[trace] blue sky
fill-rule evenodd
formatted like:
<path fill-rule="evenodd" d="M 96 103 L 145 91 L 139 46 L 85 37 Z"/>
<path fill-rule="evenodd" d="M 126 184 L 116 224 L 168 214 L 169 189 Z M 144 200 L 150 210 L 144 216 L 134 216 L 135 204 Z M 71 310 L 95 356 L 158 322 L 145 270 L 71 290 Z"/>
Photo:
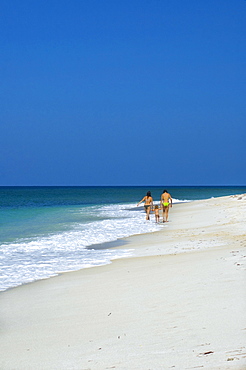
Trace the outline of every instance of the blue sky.
<path fill-rule="evenodd" d="M 246 160 L 245 149 L 246 127 L 246 6 L 245 0 L 91 0 L 0 0 L 0 82 L 1 105 L 0 114 L 1 131 L 0 140 L 0 185 L 240 185 L 246 185 Z"/>

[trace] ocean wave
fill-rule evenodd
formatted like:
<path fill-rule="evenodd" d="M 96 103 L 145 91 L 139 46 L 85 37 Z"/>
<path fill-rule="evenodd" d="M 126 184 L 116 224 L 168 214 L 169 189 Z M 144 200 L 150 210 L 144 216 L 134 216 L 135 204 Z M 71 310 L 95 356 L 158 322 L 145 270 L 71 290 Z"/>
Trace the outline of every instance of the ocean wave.
<path fill-rule="evenodd" d="M 93 206 L 82 208 L 78 211 L 82 213 L 83 223 L 75 222 L 69 231 L 54 234 L 30 239 L 20 239 L 13 243 L 1 244 L 0 263 L 2 271 L 2 275 L 0 279 L 0 290 L 4 290 L 10 287 L 53 276 L 60 272 L 75 270 L 92 266 L 110 263 L 111 259 L 117 258 L 129 255 L 130 250 L 98 249 L 93 250 L 93 245 L 98 245 L 133 235 L 151 232 L 159 230 L 161 227 L 154 222 L 154 216 L 150 222 L 145 220 L 145 215 L 141 212 L 132 210 L 133 204 L 117 205 Z M 87 222 L 87 215 L 89 220 L 94 219 L 94 221 Z"/>

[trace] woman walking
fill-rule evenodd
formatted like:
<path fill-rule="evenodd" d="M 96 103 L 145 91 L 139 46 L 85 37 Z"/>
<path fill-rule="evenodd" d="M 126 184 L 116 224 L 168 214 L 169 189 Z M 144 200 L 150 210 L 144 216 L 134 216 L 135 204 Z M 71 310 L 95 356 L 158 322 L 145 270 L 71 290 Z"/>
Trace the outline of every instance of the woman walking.
<path fill-rule="evenodd" d="M 163 222 L 168 222 L 168 219 L 169 207 L 172 207 L 172 198 L 170 194 L 169 194 L 167 190 L 164 190 L 161 196 L 161 204 L 163 211 Z"/>
<path fill-rule="evenodd" d="M 149 216 L 151 209 L 152 206 L 153 208 L 153 199 L 151 195 L 151 193 L 149 190 L 146 195 L 137 205 L 138 207 L 140 203 L 145 202 L 144 207 L 146 214 L 146 220 L 149 220 L 150 219 Z"/>

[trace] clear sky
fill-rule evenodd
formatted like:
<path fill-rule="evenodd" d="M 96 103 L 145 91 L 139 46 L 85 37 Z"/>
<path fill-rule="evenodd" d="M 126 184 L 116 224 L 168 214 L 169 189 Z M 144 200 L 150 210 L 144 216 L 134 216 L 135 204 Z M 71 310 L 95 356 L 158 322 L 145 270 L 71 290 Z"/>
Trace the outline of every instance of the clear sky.
<path fill-rule="evenodd" d="M 246 185 L 246 0 L 0 0 L 0 95 L 0 185 L 221 185 Z"/>

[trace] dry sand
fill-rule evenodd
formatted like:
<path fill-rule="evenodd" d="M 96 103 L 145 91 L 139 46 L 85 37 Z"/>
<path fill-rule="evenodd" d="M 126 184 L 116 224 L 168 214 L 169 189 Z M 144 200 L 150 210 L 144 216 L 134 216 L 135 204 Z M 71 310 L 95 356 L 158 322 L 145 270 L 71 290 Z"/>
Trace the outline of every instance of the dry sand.
<path fill-rule="evenodd" d="M 0 293 L 0 370 L 56 370 L 84 370 L 125 369 L 129 370 L 188 369 L 246 369 L 246 297 L 245 293 L 246 231 L 246 195 L 212 199 L 174 206 L 170 211 L 170 222 L 165 224 L 161 232 L 131 237 L 125 240 L 127 249 L 132 249 L 133 257 L 114 261 L 109 265 L 87 269 L 32 283 Z M 177 253 L 181 248 L 184 253 Z"/>

